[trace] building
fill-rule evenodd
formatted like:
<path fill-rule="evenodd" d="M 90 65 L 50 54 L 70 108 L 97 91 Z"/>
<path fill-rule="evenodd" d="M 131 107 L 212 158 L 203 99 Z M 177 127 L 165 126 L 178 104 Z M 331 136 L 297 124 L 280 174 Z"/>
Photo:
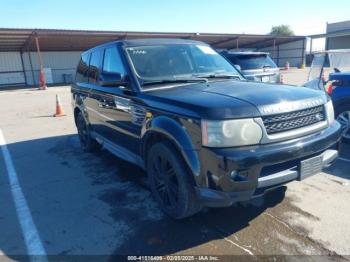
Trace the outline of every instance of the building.
<path fill-rule="evenodd" d="M 350 49 L 350 21 L 342 21 L 344 22 L 332 23 L 327 23 L 326 42 L 326 50 L 339 49 Z"/>
<path fill-rule="evenodd" d="M 327 23 L 326 32 L 325 34 L 321 34 L 313 35 L 309 36 L 311 40 L 310 49 L 310 53 L 312 53 L 313 47 L 313 40 L 318 39 L 325 39 L 325 50 L 340 49 L 350 49 L 350 21 L 341 21 L 343 22 L 331 23 Z"/>
<path fill-rule="evenodd" d="M 252 50 L 269 52 L 271 56 L 279 66 L 284 66 L 287 61 L 293 66 L 299 66 L 305 62 L 305 56 L 306 36 L 293 36 L 283 37 L 267 35 L 239 34 L 186 33 L 134 32 L 108 31 L 59 30 L 39 29 L 16 29 L 0 28 L 0 86 L 18 85 L 27 86 L 31 86 L 38 85 L 41 63 L 44 69 L 46 80 L 48 84 L 68 83 L 72 81 L 78 61 L 81 52 L 99 44 L 113 40 L 147 38 L 179 38 L 203 41 L 220 50 Z"/>

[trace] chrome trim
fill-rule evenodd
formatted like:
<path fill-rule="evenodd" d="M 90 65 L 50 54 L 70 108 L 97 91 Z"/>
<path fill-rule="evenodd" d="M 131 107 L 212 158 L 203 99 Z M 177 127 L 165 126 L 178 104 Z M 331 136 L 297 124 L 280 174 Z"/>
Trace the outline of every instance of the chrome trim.
<path fill-rule="evenodd" d="M 116 144 L 109 140 L 103 136 L 93 131 L 91 133 L 92 137 L 96 139 L 98 143 L 102 145 L 103 147 L 116 156 L 134 164 L 138 165 L 140 168 L 145 169 L 144 161 L 141 157 L 130 151 L 124 147 Z"/>
<path fill-rule="evenodd" d="M 116 121 L 116 120 L 105 115 L 100 113 L 100 112 L 97 111 L 90 107 L 86 106 L 84 107 L 89 111 L 94 113 L 100 116 L 101 117 L 111 121 Z"/>
<path fill-rule="evenodd" d="M 333 149 L 328 149 L 330 150 L 326 150 L 322 155 L 323 162 L 323 166 L 324 168 L 329 166 L 337 159 L 339 155 L 338 151 Z"/>
<path fill-rule="evenodd" d="M 131 108 L 131 119 L 133 124 L 137 125 L 142 126 L 143 123 L 146 118 L 146 111 L 144 107 L 136 105 L 133 105 Z"/>
<path fill-rule="evenodd" d="M 289 169 L 285 170 L 259 178 L 258 179 L 258 184 L 257 188 L 272 186 L 277 184 L 286 183 L 290 181 L 298 179 L 299 181 L 311 176 L 318 174 L 316 173 L 312 174 L 308 176 L 300 177 L 301 176 L 300 171 L 298 167 L 301 163 L 299 161 L 298 165 Z M 338 150 L 329 149 L 317 156 L 322 157 L 322 169 L 327 167 L 329 166 L 337 159 L 338 155 Z"/>
<path fill-rule="evenodd" d="M 142 92 L 146 92 L 158 90 L 163 90 L 170 89 L 181 86 L 186 86 L 191 85 L 195 83 L 196 83 L 198 82 L 193 82 L 191 83 L 185 83 L 170 85 L 163 86 L 150 88 L 142 88 Z M 199 82 L 197 83 L 201 83 L 203 82 Z"/>
<path fill-rule="evenodd" d="M 290 181 L 295 180 L 297 179 L 299 175 L 298 171 L 292 168 L 290 169 L 284 170 L 258 179 L 258 184 L 257 188 L 261 188 L 275 185 L 289 182 Z"/>
<path fill-rule="evenodd" d="M 328 127 L 328 120 L 323 121 L 315 124 L 288 131 L 278 133 L 270 135 L 268 135 L 262 119 L 263 118 L 254 118 L 254 121 L 258 124 L 259 124 L 263 132 L 262 138 L 260 142 L 261 144 L 265 144 L 287 140 L 300 137 L 317 132 Z"/>
<path fill-rule="evenodd" d="M 274 115 L 275 114 L 287 113 L 291 112 L 305 109 L 322 105 L 326 103 L 326 97 L 320 97 L 310 98 L 308 99 L 289 102 L 287 101 L 285 102 L 281 102 L 277 104 L 271 105 L 258 106 L 258 108 L 262 116 Z"/>

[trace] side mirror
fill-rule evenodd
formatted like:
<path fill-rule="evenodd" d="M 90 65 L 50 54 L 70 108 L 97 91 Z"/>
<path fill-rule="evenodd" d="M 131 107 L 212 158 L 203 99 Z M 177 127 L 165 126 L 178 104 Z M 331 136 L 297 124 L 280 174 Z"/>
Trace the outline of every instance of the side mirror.
<path fill-rule="evenodd" d="M 233 65 L 237 68 L 235 69 L 239 69 L 237 70 L 241 71 L 241 66 L 237 64 Z"/>
<path fill-rule="evenodd" d="M 126 77 L 123 77 L 120 73 L 116 73 L 104 72 L 101 74 L 100 81 L 101 86 L 117 87 L 118 86 L 127 86 L 128 82 Z"/>

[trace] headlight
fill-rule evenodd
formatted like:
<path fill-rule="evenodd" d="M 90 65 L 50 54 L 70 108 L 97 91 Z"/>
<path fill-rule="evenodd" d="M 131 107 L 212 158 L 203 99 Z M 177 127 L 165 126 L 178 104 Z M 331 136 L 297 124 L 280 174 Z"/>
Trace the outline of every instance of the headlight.
<path fill-rule="evenodd" d="M 326 110 L 327 118 L 329 125 L 333 123 L 334 121 L 334 110 L 332 101 L 331 100 L 327 102 L 325 106 L 326 106 Z"/>
<path fill-rule="evenodd" d="M 260 126 L 252 119 L 239 119 L 235 120 L 215 121 L 202 120 L 202 145 L 210 147 L 231 147 L 238 146 L 251 145 L 258 144 L 262 137 L 262 130 Z"/>

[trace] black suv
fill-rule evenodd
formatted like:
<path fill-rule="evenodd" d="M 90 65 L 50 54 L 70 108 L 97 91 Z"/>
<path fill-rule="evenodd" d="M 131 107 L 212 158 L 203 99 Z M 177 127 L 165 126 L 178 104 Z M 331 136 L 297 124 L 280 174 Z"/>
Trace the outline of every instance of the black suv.
<path fill-rule="evenodd" d="M 332 103 L 324 92 L 298 87 L 273 85 L 246 81 L 234 67 L 208 45 L 201 42 L 176 39 L 146 39 L 117 41 L 98 46 L 83 53 L 77 69 L 76 80 L 72 87 L 72 95 L 75 121 L 83 150 L 89 151 L 103 147 L 120 158 L 138 165 L 146 171 L 150 187 L 155 198 L 164 212 L 174 218 L 184 218 L 197 212 L 203 207 L 223 207 L 261 195 L 267 191 L 293 180 L 299 180 L 318 173 L 336 159 L 338 152 L 330 148 L 338 142 L 341 136 L 340 125 L 334 119 Z"/>

